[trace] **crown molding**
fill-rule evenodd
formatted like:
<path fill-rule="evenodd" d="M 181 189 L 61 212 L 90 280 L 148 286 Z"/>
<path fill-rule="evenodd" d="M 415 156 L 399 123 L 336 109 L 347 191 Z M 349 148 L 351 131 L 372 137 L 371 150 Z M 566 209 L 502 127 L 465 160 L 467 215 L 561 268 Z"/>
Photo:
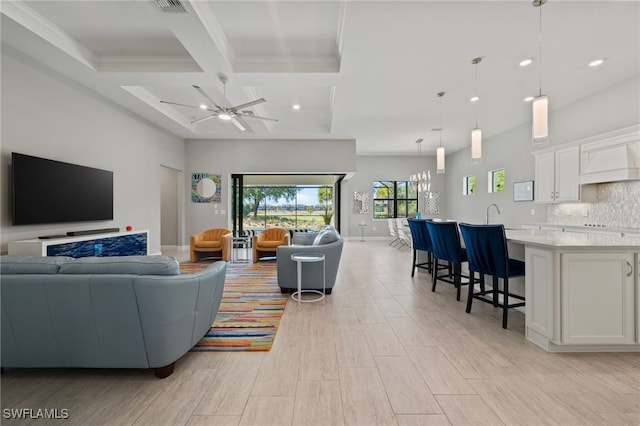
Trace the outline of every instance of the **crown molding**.
<path fill-rule="evenodd" d="M 233 64 L 233 71 L 241 73 L 270 72 L 271 73 L 338 73 L 340 70 L 340 58 L 335 56 L 317 56 L 293 57 L 289 56 L 285 57 L 281 56 L 248 56 L 238 57 Z"/>
<path fill-rule="evenodd" d="M 34 10 L 21 1 L 3 1 L 1 5 L 1 13 L 13 20 L 44 40 L 58 48 L 68 55 L 95 71 L 96 71 L 96 57 L 93 52 L 70 36 L 56 25 L 39 14 Z"/>
<path fill-rule="evenodd" d="M 102 72 L 203 72 L 199 65 L 190 57 L 180 56 L 100 56 L 97 62 L 97 71 Z"/>

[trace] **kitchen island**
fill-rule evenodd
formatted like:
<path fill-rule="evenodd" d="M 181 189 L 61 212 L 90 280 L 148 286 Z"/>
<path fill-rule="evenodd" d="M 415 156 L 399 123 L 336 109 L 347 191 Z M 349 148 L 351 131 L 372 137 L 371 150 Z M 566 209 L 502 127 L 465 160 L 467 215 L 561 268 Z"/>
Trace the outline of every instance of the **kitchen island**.
<path fill-rule="evenodd" d="M 640 255 L 640 238 L 595 234 L 528 229 L 530 230 L 506 230 L 508 242 L 523 245 L 525 258 L 526 338 L 546 350 L 552 352 L 604 351 L 640 351 L 640 295 L 638 278 Z"/>

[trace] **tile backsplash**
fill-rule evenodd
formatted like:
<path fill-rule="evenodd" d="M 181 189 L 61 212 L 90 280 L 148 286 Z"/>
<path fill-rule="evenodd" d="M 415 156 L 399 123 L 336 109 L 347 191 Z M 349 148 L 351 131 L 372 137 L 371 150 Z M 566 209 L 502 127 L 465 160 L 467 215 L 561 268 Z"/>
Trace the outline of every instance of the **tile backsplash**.
<path fill-rule="evenodd" d="M 640 181 L 627 181 L 598 184 L 596 201 L 589 203 L 573 203 L 551 204 L 547 206 L 547 222 L 556 224 L 581 225 L 589 224 L 594 225 L 603 225 L 609 227 L 640 228 Z"/>

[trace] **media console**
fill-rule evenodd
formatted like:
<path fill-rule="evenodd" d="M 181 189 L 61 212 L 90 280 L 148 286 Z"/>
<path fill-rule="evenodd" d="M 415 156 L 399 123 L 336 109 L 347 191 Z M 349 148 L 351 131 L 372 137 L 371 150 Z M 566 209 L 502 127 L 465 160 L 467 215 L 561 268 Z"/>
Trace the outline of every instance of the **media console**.
<path fill-rule="evenodd" d="M 73 236 L 51 239 L 35 239 L 8 242 L 8 254 L 13 255 L 58 256 L 68 256 L 76 258 L 94 256 L 121 256 L 148 255 L 148 230 L 137 231 L 106 233 L 78 236 Z"/>

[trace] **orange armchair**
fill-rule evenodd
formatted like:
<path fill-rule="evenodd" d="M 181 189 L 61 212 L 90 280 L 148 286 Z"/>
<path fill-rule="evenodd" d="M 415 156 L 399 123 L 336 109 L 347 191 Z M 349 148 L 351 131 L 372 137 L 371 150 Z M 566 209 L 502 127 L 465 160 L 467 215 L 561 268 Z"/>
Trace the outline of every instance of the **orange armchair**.
<path fill-rule="evenodd" d="M 223 228 L 215 228 L 190 236 L 190 261 L 193 262 L 201 258 L 214 256 L 218 252 L 223 261 L 230 261 L 232 246 L 232 233 L 230 230 Z"/>
<path fill-rule="evenodd" d="M 290 237 L 288 230 L 281 228 L 269 228 L 254 236 L 253 239 L 253 262 L 256 263 L 260 257 L 272 256 L 276 256 L 277 247 L 283 245 L 289 245 Z"/>

